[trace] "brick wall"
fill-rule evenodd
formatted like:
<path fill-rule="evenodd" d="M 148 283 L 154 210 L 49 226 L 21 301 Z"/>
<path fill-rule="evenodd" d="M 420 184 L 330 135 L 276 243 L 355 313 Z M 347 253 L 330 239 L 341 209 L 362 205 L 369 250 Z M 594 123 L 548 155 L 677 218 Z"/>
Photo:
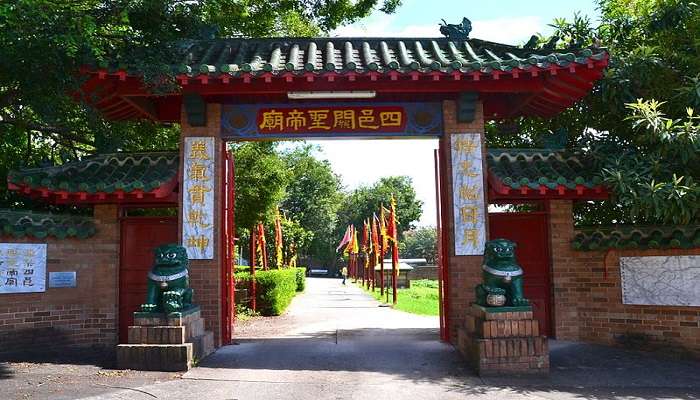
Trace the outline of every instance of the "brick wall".
<path fill-rule="evenodd" d="M 7 243 L 47 243 L 47 287 L 44 293 L 0 294 L 0 353 L 48 348 L 55 349 L 62 346 L 114 346 L 117 342 L 117 313 L 119 250 L 119 227 L 117 219 L 117 207 L 113 205 L 100 205 L 95 207 L 96 236 L 86 239 L 19 239 L 0 235 L 0 241 Z M 48 275 L 49 271 L 77 271 L 77 288 L 48 288 Z"/>
<path fill-rule="evenodd" d="M 556 337 L 561 339 L 580 340 L 606 344 L 627 344 L 648 349 L 657 347 L 670 350 L 687 351 L 700 355 L 700 307 L 654 306 L 626 305 L 622 303 L 622 294 L 619 261 L 620 257 L 643 256 L 700 255 L 700 249 L 674 250 L 629 250 L 597 251 L 573 251 L 570 244 L 574 234 L 570 201 L 551 201 L 550 225 L 552 234 L 552 273 L 554 290 Z"/>
<path fill-rule="evenodd" d="M 214 206 L 215 211 L 214 220 L 214 256 L 212 260 L 190 260 L 190 284 L 194 291 L 194 303 L 201 307 L 201 315 L 205 320 L 205 329 L 213 332 L 215 337 L 215 344 L 218 348 L 221 344 L 220 332 L 222 316 L 221 297 L 220 245 L 220 233 L 221 210 L 217 205 L 221 204 L 221 191 L 223 183 L 221 172 L 222 163 L 221 154 L 221 148 L 226 144 L 221 140 L 215 140 L 216 147 L 215 180 Z M 220 137 L 221 119 L 221 104 L 207 104 L 207 122 L 205 127 L 193 127 L 188 124 L 186 113 L 182 110 L 182 129 L 180 149 L 182 160 L 184 147 L 184 138 L 190 136 L 207 136 Z M 182 196 L 183 170 L 184 162 L 181 162 L 179 172 L 180 192 Z M 181 237 L 182 217 L 182 210 L 179 210 L 179 237 Z"/>
<path fill-rule="evenodd" d="M 454 230 L 450 134 L 465 133 L 482 133 L 482 145 L 485 145 L 484 132 L 483 105 L 478 101 L 474 121 L 470 123 L 458 123 L 456 119 L 456 102 L 447 100 L 443 104 L 443 118 L 445 134 L 440 140 L 441 158 L 443 160 L 441 174 L 442 196 L 444 196 L 442 203 L 443 223 L 442 230 L 449 239 L 445 243 L 448 247 L 446 254 L 449 256 L 447 262 L 448 266 L 447 283 L 446 287 L 448 304 L 447 313 L 448 318 L 447 322 L 450 335 L 450 343 L 457 343 L 457 328 L 463 326 L 469 311 L 470 305 L 474 300 L 474 288 L 481 280 L 481 274 L 482 256 L 454 256 Z M 486 172 L 486 166 L 482 165 L 483 171 Z M 486 188 L 486 181 L 483 186 Z M 483 215 L 487 215 L 485 210 Z"/>

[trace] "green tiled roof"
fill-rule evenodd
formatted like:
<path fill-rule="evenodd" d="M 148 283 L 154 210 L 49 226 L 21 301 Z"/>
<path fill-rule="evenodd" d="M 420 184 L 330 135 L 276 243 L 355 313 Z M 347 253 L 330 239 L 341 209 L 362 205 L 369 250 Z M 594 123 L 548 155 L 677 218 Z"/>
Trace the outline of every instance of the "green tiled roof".
<path fill-rule="evenodd" d="M 460 71 L 465 72 L 480 71 L 488 73 L 494 70 L 510 71 L 516 68 L 527 70 L 534 67 L 545 69 L 553 65 L 568 67 L 571 63 L 584 65 L 592 61 L 607 59 L 607 51 L 597 48 L 591 48 L 572 50 L 527 49 L 475 39 L 455 40 L 442 38 L 305 38 L 227 39 L 191 41 L 182 46 L 179 58 L 161 68 L 177 73 L 193 75 L 227 73 L 231 74 L 251 73 L 358 72 L 378 71 L 384 73 L 392 71 L 407 72 L 415 71 L 426 72 L 436 71 L 445 72 Z M 105 65 L 100 68 L 127 70 L 130 75 L 139 73 L 137 68 L 126 65 Z"/>
<path fill-rule="evenodd" d="M 578 230 L 572 242 L 572 248 L 577 250 L 588 251 L 615 249 L 660 249 L 700 247 L 700 225 L 689 225 L 687 226 L 621 226 L 586 228 Z"/>
<path fill-rule="evenodd" d="M 19 238 L 27 236 L 33 237 L 41 239 L 51 236 L 61 239 L 73 237 L 83 239 L 93 236 L 96 232 L 96 228 L 92 218 L 68 215 L 30 212 L 15 211 L 4 209 L 0 209 L 0 234 L 13 236 Z"/>
<path fill-rule="evenodd" d="M 128 193 L 137 190 L 149 192 L 176 178 L 178 167 L 178 152 L 149 152 L 147 153 L 118 153 L 98 155 L 78 161 L 67 163 L 59 166 L 27 169 L 19 171 L 11 171 L 8 175 L 8 182 L 21 188 L 40 189 L 46 189 L 52 192 L 60 192 L 113 193 L 119 190 Z"/>
<path fill-rule="evenodd" d="M 602 183 L 590 161 L 580 155 L 560 151 L 512 149 L 489 149 L 487 159 L 489 174 L 497 179 L 504 186 L 511 189 L 520 189 L 525 187 L 536 190 L 543 188 L 554 190 L 561 186 L 567 189 L 576 189 L 578 185 L 590 189 L 600 187 Z"/>

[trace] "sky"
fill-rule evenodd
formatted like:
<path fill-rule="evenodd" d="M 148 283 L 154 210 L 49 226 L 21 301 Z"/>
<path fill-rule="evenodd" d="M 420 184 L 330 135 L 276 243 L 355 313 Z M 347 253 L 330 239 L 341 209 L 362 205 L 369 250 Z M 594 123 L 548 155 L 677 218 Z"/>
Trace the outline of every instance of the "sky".
<path fill-rule="evenodd" d="M 547 26 L 555 18 L 565 17 L 571 19 L 576 11 L 597 20 L 599 14 L 593 0 L 536 0 L 532 1 L 514 0 L 484 1 L 460 0 L 403 0 L 403 5 L 391 16 L 377 11 L 365 19 L 338 29 L 330 34 L 335 37 L 366 37 L 389 36 L 414 37 L 440 37 L 439 24 L 444 17 L 448 23 L 460 23 L 463 16 L 472 20 L 473 29 L 470 37 L 502 43 L 519 45 L 525 43 L 535 33 L 549 34 L 553 30 Z M 323 140 L 306 142 L 320 146 L 317 156 L 329 160 L 334 171 L 342 177 L 346 190 L 351 190 L 361 185 L 370 185 L 383 176 L 406 175 L 412 178 L 418 199 L 423 202 L 423 215 L 417 225 L 422 226 L 436 225 L 434 163 L 433 150 L 437 148 L 437 139 L 419 139 L 414 140 Z"/>

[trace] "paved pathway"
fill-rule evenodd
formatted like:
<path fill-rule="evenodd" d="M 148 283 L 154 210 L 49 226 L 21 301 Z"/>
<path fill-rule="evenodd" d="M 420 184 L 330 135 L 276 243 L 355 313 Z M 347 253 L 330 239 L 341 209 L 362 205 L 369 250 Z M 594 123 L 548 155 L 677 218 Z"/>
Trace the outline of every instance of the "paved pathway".
<path fill-rule="evenodd" d="M 134 390 L 119 391 L 93 399 L 204 399 L 208 400 L 291 399 L 308 400 L 381 399 L 575 399 L 700 398 L 700 386 L 697 379 L 700 363 L 653 360 L 649 363 L 648 357 L 609 348 L 562 343 L 552 343 L 553 372 L 549 379 L 482 380 L 472 373 L 451 346 L 438 341 L 438 320 L 434 317 L 421 317 L 383 307 L 352 285 L 342 286 L 339 279 L 309 279 L 307 291 L 295 299 L 286 315 L 278 318 L 257 320 L 236 331 L 238 344 L 222 348 L 178 380 L 144 386 Z"/>

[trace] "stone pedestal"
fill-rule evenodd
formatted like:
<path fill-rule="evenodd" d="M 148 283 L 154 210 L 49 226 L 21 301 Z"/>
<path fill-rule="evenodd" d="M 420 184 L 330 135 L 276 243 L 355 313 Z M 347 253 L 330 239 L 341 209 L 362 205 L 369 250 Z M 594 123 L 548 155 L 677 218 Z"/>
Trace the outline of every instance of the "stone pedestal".
<path fill-rule="evenodd" d="M 187 371 L 192 367 L 194 361 L 199 361 L 214 351 L 213 333 L 204 330 L 204 320 L 200 317 L 200 308 L 195 306 L 183 311 L 169 314 L 134 312 L 134 326 L 128 327 L 128 344 L 121 344 L 117 346 L 117 366 L 121 369 L 162 371 Z"/>
<path fill-rule="evenodd" d="M 464 327 L 458 329 L 457 348 L 471 362 L 480 375 L 519 374 L 547 374 L 549 370 L 549 352 L 547 338 L 539 334 L 538 320 L 533 319 L 531 307 L 484 307 L 477 305 L 472 305 Z"/>

